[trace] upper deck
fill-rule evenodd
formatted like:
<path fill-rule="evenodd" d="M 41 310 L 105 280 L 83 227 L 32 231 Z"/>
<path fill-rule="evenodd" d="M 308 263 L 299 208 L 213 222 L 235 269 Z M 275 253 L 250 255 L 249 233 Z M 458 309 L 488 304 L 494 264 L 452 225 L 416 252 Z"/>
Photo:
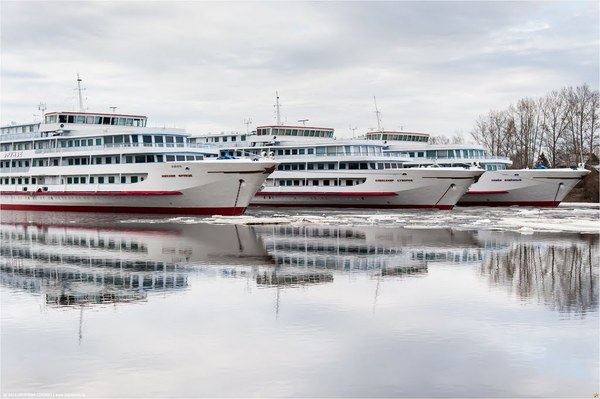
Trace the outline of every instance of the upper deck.
<path fill-rule="evenodd" d="M 116 114 L 77 112 L 50 112 L 45 114 L 44 124 L 73 124 L 96 125 L 106 126 L 107 125 L 146 127 L 147 125 L 147 117 L 142 115 Z"/>
<path fill-rule="evenodd" d="M 264 126 L 258 126 L 256 136 L 287 136 L 292 137 L 321 138 L 333 138 L 334 132 L 334 128 L 327 128 L 304 126 L 282 125 L 268 125 Z"/>
<path fill-rule="evenodd" d="M 374 131 L 370 132 L 367 132 L 366 135 L 367 140 L 380 140 L 392 142 L 414 142 L 427 143 L 430 137 L 429 133 L 408 132 L 388 131 Z"/>
<path fill-rule="evenodd" d="M 109 136 L 145 134 L 158 134 L 176 136 L 190 136 L 183 129 L 160 127 L 147 127 L 147 117 L 142 115 L 106 113 L 72 112 L 66 112 L 49 112 L 44 115 L 44 121 L 26 124 L 13 124 L 0 127 L 0 141 L 4 143 L 53 139 L 63 137 L 78 136 L 100 136 L 104 137 Z"/>

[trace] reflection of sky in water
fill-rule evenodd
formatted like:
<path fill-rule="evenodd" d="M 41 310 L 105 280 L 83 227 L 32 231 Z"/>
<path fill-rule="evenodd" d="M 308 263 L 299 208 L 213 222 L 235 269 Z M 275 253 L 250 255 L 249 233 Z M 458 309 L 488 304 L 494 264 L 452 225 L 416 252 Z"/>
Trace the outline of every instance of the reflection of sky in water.
<path fill-rule="evenodd" d="M 431 227 L 448 213 L 398 212 L 365 216 L 361 211 L 330 213 L 317 224 L 316 212 L 288 216 L 289 221 L 265 226 L 260 220 L 274 215 L 260 209 L 237 220 L 258 222 L 250 225 L 198 218 L 159 219 L 154 216 L 121 222 L 110 215 L 48 215 L 2 212 L 2 392 L 83 393 L 89 397 L 216 396 L 332 396 L 520 397 L 591 396 L 599 386 L 598 235 L 530 231 L 519 228 L 446 223 Z M 458 210 L 455 220 L 474 219 L 475 212 Z M 507 219 L 512 210 L 493 211 L 486 217 Z M 57 294 L 72 295 L 68 307 L 55 300 Z M 562 213 L 571 217 L 575 209 L 551 211 L 555 218 Z M 584 208 L 591 220 L 597 221 L 597 211 Z M 339 224 L 322 221 L 330 217 Z"/>

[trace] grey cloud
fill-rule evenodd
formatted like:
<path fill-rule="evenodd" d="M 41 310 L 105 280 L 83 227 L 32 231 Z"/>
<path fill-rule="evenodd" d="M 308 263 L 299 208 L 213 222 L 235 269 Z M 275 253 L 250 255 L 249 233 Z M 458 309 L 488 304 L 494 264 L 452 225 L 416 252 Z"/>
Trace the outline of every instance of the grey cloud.
<path fill-rule="evenodd" d="M 587 83 L 598 86 L 598 5 L 594 2 L 209 2 L 2 2 L 2 114 L 17 113 L 21 94 L 48 100 L 68 97 L 77 71 L 83 74 L 91 100 L 103 105 L 117 97 L 120 107 L 136 107 L 136 112 L 153 112 L 158 120 L 217 130 L 245 128 L 241 120 L 253 115 L 256 121 L 271 122 L 274 91 L 279 89 L 288 105 L 283 111 L 293 120 L 303 116 L 344 131 L 357 123 L 363 131 L 373 125 L 372 96 L 381 97 L 385 120 L 392 126 L 403 125 L 418 130 L 468 130 L 475 120 L 474 110 L 488 109 L 507 99 L 508 93 L 495 93 L 507 71 L 537 71 L 540 77 L 552 76 L 552 81 L 532 83 L 510 93 L 515 96 L 535 88 L 534 96 L 567 85 Z M 458 103 L 457 88 L 488 85 L 484 100 L 465 97 Z M 442 103 L 445 114 L 438 111 Z"/>

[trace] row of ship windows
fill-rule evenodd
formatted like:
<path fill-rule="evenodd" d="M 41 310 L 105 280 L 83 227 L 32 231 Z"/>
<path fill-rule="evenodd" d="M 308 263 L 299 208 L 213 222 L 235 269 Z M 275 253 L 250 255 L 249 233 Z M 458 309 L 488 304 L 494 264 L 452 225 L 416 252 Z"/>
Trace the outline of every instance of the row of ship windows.
<path fill-rule="evenodd" d="M 31 142 L 3 143 L 1 147 L 2 151 L 11 151 L 37 149 L 54 148 L 58 146 L 61 148 L 86 147 L 108 145 L 108 146 L 123 145 L 135 145 L 142 144 L 145 146 L 163 146 L 172 147 L 176 145 L 180 148 L 184 143 L 184 136 L 154 135 L 117 135 L 115 136 L 106 136 L 102 138 L 72 139 L 67 140 L 63 139 L 57 145 L 54 140 L 50 141 L 46 140 L 43 141 Z"/>
<path fill-rule="evenodd" d="M 333 253 L 330 255 L 319 255 L 308 257 L 305 255 L 286 255 L 278 257 L 276 261 L 278 265 L 285 265 L 306 267 L 305 266 L 321 269 L 335 269 L 358 270 L 383 269 L 388 266 L 388 260 L 384 259 L 367 257 L 357 257 L 353 256 L 349 259 L 341 259 Z"/>
<path fill-rule="evenodd" d="M 403 152 L 393 151 L 387 151 L 388 153 L 406 156 L 407 153 L 410 158 L 424 158 L 422 157 L 435 159 L 442 158 L 485 158 L 485 151 L 478 149 L 458 149 L 454 150 L 450 149 L 451 150 L 438 150 L 416 151 Z"/>
<path fill-rule="evenodd" d="M 257 128 L 257 135 L 277 135 L 292 136 L 315 137 L 333 137 L 334 130 L 300 129 L 275 128 Z"/>
<path fill-rule="evenodd" d="M 143 182 L 145 177 L 136 175 L 122 175 L 120 176 L 74 176 L 62 178 L 60 184 L 116 184 L 117 180 L 122 184 Z M 44 184 L 33 177 L 15 177 L 9 178 L 0 178 L 0 185 Z"/>
<path fill-rule="evenodd" d="M 338 169 L 343 170 L 368 170 L 399 169 L 404 167 L 401 163 L 370 163 L 364 162 L 358 163 L 354 162 L 346 163 L 341 162 L 339 163 L 310 163 L 306 164 L 302 163 L 291 163 L 281 164 L 277 167 L 279 171 L 299 170 L 334 170 Z"/>
<path fill-rule="evenodd" d="M 100 164 L 117 164 L 121 163 L 120 156 L 108 156 L 106 157 L 87 157 L 63 158 L 62 165 L 59 158 L 26 160 L 0 161 L 0 168 L 13 168 L 34 166 L 70 166 Z M 134 156 L 124 156 L 125 163 L 143 163 L 166 162 L 173 162 L 203 160 L 204 156 L 198 155 L 136 155 Z"/>
<path fill-rule="evenodd" d="M 504 164 L 478 164 L 481 168 L 487 171 L 507 170 L 507 166 Z M 441 162 L 437 165 L 444 167 L 465 167 L 466 163 L 447 163 Z M 414 165 L 418 165 L 419 160 L 415 160 L 416 164 Z M 426 163 L 422 166 L 426 166 L 429 164 L 427 163 Z"/>
<path fill-rule="evenodd" d="M 30 124 L 28 125 L 22 125 L 12 126 L 2 127 L 1 130 L 1 134 L 11 134 L 28 133 L 32 133 L 36 131 L 39 124 Z"/>
<path fill-rule="evenodd" d="M 31 233 L 27 232 L 12 232 L 8 235 L 3 235 L 2 237 L 8 237 L 13 241 L 35 241 L 40 243 L 56 245 L 58 244 L 72 246 L 78 246 L 86 248 L 101 248 L 116 249 L 134 252 L 140 252 L 147 253 L 148 251 L 145 244 L 133 241 L 129 242 L 125 240 L 117 241 L 111 238 L 104 240 L 106 239 L 100 237 L 97 240 L 93 237 L 88 238 L 84 237 L 74 236 L 59 237 L 53 236 L 49 237 L 44 234 Z M 35 259 L 36 255 L 32 253 L 31 258 Z"/>
<path fill-rule="evenodd" d="M 291 148 L 279 149 L 269 148 L 261 150 L 258 149 L 247 151 L 254 155 L 264 155 L 262 156 L 273 155 L 281 156 L 288 155 L 319 155 L 323 156 L 356 155 L 374 155 L 382 156 L 383 154 L 381 147 L 372 145 L 353 145 L 349 146 L 322 146 L 311 148 Z M 222 150 L 222 155 L 226 155 L 242 157 L 244 154 L 243 150 Z"/>
<path fill-rule="evenodd" d="M 206 143 L 211 143 L 224 142 L 224 143 L 229 141 L 234 142 L 238 141 L 237 140 L 237 136 L 216 136 L 212 137 L 206 137 L 205 140 Z M 240 135 L 240 141 L 244 142 L 245 140 L 246 142 L 246 135 L 242 135 L 241 137 Z M 197 143 L 203 139 L 191 139 L 193 140 Z"/>
<path fill-rule="evenodd" d="M 5 248 L 3 247 L 0 254 L 6 257 L 11 257 L 23 259 L 29 259 L 66 264 L 105 267 L 114 267 L 128 269 L 131 271 L 162 272 L 179 272 L 175 264 L 161 261 L 133 261 L 125 259 L 116 259 L 94 258 L 88 256 L 66 255 L 58 253 L 39 253 L 33 252 L 29 249 L 15 248 Z M 80 245 L 85 248 L 93 248 L 113 250 L 122 250 L 128 252 L 132 251 L 132 248 L 119 249 L 119 245 L 112 240 L 106 241 L 100 238 L 95 245 L 93 239 L 90 240 L 91 246 Z M 140 244 L 140 250 L 136 247 L 133 252 L 148 253 L 144 244 Z M 51 243 L 56 245 L 59 242 L 54 238 Z M 65 272 L 64 276 L 74 272 Z M 97 271 L 101 276 L 103 271 Z M 79 276 L 82 272 L 76 272 Z M 91 274 L 95 274 L 92 270 Z M 67 246 L 72 246 L 66 243 Z"/>
<path fill-rule="evenodd" d="M 107 116 L 89 115 L 84 115 L 52 114 L 50 115 L 46 115 L 45 120 L 46 123 L 70 123 L 85 124 L 114 125 L 131 126 L 142 127 L 146 126 L 146 118 L 111 117 Z"/>
<path fill-rule="evenodd" d="M 345 230 L 341 228 L 337 229 L 318 227 L 305 228 L 296 226 L 276 226 L 272 228 L 273 233 L 279 238 L 290 239 L 295 239 L 300 234 L 306 237 L 318 239 L 333 237 L 336 238 L 352 238 L 365 239 L 366 235 L 364 232 L 347 229 Z"/>
<path fill-rule="evenodd" d="M 395 255 L 404 253 L 406 251 L 402 248 L 382 247 L 371 246 L 366 243 L 355 243 L 343 245 L 338 242 L 334 244 L 327 244 L 326 239 L 322 243 L 316 242 L 312 243 L 296 242 L 285 242 L 277 243 L 276 247 L 268 248 L 274 250 L 288 252 L 293 251 L 312 252 L 334 252 L 340 255 Z"/>
<path fill-rule="evenodd" d="M 75 265 L 83 268 L 96 267 L 104 268 L 103 270 L 83 269 L 78 271 L 68 270 L 58 270 L 54 268 L 16 268 L 19 272 L 29 276 L 55 278 L 61 280 L 69 280 L 93 282 L 119 287 L 136 288 L 171 288 L 187 286 L 187 276 L 178 270 L 173 268 L 173 264 L 169 264 L 165 262 L 139 261 L 133 261 L 91 258 L 71 255 L 67 256 L 56 254 L 44 254 L 28 256 L 30 251 L 18 249 L 14 249 L 8 253 L 1 253 L 5 257 L 10 257 L 18 259 L 33 259 L 47 263 L 56 263 L 60 265 Z M 148 275 L 135 273 L 124 275 L 121 269 L 128 269 L 128 273 L 136 272 L 151 273 Z M 165 267 L 163 265 L 167 266 L 173 274 L 169 275 L 163 275 Z"/>
<path fill-rule="evenodd" d="M 393 134 L 379 133 L 375 134 L 369 133 L 368 136 L 369 139 L 381 140 L 398 141 L 408 141 L 427 142 L 429 138 L 428 136 L 413 135 L 405 134 L 400 135 L 398 134 Z"/>
<path fill-rule="evenodd" d="M 290 179 L 286 180 L 282 179 L 279 179 L 275 181 L 276 186 L 352 186 L 361 184 L 365 183 L 366 179 Z"/>

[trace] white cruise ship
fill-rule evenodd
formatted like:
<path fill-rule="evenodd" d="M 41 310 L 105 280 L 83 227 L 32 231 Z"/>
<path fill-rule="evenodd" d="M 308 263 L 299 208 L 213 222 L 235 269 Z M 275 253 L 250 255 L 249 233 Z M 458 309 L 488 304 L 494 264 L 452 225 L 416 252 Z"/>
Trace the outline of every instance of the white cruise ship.
<path fill-rule="evenodd" d="M 50 112 L 45 114 L 43 122 L 2 127 L 0 137 L 0 209 L 18 210 L 191 214 L 209 214 L 238 215 L 243 213 L 253 196 L 278 163 L 268 159 L 243 160 L 217 160 L 218 153 L 204 146 L 191 145 L 188 140 L 189 135 L 183 129 L 147 127 L 147 116 L 110 113 L 72 112 Z"/>
<path fill-rule="evenodd" d="M 506 157 L 488 155 L 483 147 L 478 145 L 456 144 L 434 145 L 428 144 L 429 134 L 423 133 L 388 131 L 375 131 L 366 133 L 366 139 L 385 145 L 384 153 L 389 155 L 410 157 L 411 161 L 409 165 L 417 166 L 434 165 L 444 167 L 462 165 L 479 165 L 486 171 L 468 190 L 458 202 L 458 206 L 534 206 L 557 207 L 580 180 L 590 172 L 581 166 L 570 168 L 527 169 L 507 169 L 512 165 L 512 161 Z"/>
<path fill-rule="evenodd" d="M 212 145 L 220 148 L 222 156 L 232 158 L 269 156 L 281 162 L 252 200 L 252 206 L 301 207 L 415 208 L 452 209 L 465 192 L 484 171 L 478 167 L 416 168 L 405 168 L 410 159 L 406 157 L 392 157 L 383 153 L 384 145 L 373 141 L 335 140 L 333 129 L 327 128 L 276 124 L 257 127 L 257 134 L 195 135 L 191 140 L 197 144 Z"/>

